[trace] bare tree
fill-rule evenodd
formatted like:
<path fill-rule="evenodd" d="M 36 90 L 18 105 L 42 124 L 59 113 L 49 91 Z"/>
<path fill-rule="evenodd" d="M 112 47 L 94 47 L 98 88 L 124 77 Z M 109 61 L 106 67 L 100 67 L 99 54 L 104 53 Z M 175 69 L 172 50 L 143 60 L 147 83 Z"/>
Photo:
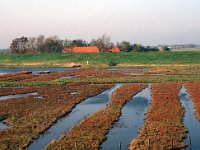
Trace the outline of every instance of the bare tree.
<path fill-rule="evenodd" d="M 53 37 L 49 37 L 45 39 L 44 46 L 44 52 L 62 52 L 63 48 L 63 40 L 61 40 L 56 36 L 51 36 Z"/>
<path fill-rule="evenodd" d="M 10 49 L 12 53 L 26 53 L 28 49 L 28 38 L 26 37 L 20 37 L 22 38 L 17 38 L 13 40 L 11 44 Z"/>
<path fill-rule="evenodd" d="M 38 36 L 36 40 L 37 42 L 36 41 L 37 45 L 36 43 L 36 48 L 38 52 L 43 52 L 44 51 L 44 47 L 45 39 L 44 35 L 39 35 L 41 36 Z"/>
<path fill-rule="evenodd" d="M 29 53 L 33 53 L 37 51 L 37 39 L 34 37 L 30 37 L 28 40 L 28 51 Z"/>
<path fill-rule="evenodd" d="M 111 46 L 110 37 L 106 36 L 107 35 L 102 35 L 101 37 L 97 39 L 97 46 L 100 50 L 102 52 L 106 52 Z"/>

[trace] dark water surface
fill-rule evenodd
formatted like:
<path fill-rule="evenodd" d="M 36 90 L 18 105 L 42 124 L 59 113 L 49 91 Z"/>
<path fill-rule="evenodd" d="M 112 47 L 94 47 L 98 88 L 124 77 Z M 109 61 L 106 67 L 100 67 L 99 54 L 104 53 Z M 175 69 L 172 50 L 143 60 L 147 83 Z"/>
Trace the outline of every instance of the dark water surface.
<path fill-rule="evenodd" d="M 52 140 L 57 139 L 75 125 L 79 123 L 81 120 L 95 112 L 100 109 L 103 109 L 110 99 L 113 91 L 117 89 L 120 85 L 121 84 L 118 84 L 116 85 L 110 89 L 105 91 L 102 93 L 96 96 L 92 97 L 89 98 L 79 104 L 77 104 L 75 108 L 72 111 L 72 112 L 60 119 L 44 133 L 40 135 L 40 136 L 38 139 L 34 140 L 28 148 L 30 150 L 40 150 L 48 145 Z"/>
<path fill-rule="evenodd" d="M 121 150 L 128 150 L 128 147 L 130 143 L 138 134 L 140 128 L 144 123 L 144 119 L 145 113 L 147 109 L 150 105 L 150 98 L 151 100 L 150 91 L 150 87 L 147 88 L 137 94 L 128 102 L 125 105 L 122 110 L 122 113 L 118 122 L 115 123 L 114 126 L 109 132 L 107 136 L 107 140 L 103 142 L 101 146 L 101 150 L 119 150 L 119 144 L 121 144 Z"/>
<path fill-rule="evenodd" d="M 186 148 L 186 150 L 192 149 L 193 150 L 200 150 L 200 123 L 196 117 L 194 113 L 194 106 L 193 101 L 189 98 L 189 94 L 187 92 L 186 88 L 183 86 L 179 94 L 182 105 L 185 109 L 184 124 L 184 125 L 188 130 L 189 131 L 187 137 L 184 141 L 185 144 L 190 145 L 190 140 L 191 138 L 191 148 L 189 147 Z M 190 136 L 190 139 L 189 138 Z"/>
<path fill-rule="evenodd" d="M 63 67 L 57 68 L 56 67 L 50 68 L 42 68 L 36 67 L 34 68 L 0 68 L 0 75 L 3 74 L 15 73 L 25 71 L 31 71 L 32 73 L 36 73 L 42 71 L 58 72 L 66 71 L 70 70 L 74 70 L 78 68 L 72 67 L 74 68 L 61 68 Z"/>

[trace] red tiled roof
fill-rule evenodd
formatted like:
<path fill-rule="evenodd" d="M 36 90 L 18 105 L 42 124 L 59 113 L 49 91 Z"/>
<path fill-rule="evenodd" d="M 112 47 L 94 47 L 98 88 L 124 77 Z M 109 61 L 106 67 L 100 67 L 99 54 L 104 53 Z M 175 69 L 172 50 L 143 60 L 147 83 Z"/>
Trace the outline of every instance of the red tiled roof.
<path fill-rule="evenodd" d="M 64 52 L 68 52 L 83 53 L 99 53 L 100 52 L 98 48 L 95 46 L 89 46 L 87 47 L 80 47 L 68 48 L 64 48 Z"/>
<path fill-rule="evenodd" d="M 109 52 L 121 52 L 119 48 L 113 48 L 109 50 L 107 51 Z"/>
<path fill-rule="evenodd" d="M 65 47 L 64 50 L 64 52 L 73 52 L 73 48 L 69 48 Z"/>

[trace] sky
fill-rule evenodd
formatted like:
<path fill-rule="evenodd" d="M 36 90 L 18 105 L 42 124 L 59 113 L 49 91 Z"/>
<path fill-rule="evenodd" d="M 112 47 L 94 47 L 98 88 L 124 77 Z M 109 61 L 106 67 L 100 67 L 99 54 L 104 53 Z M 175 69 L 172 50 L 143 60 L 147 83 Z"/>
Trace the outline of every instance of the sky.
<path fill-rule="evenodd" d="M 46 37 L 56 35 L 62 39 L 68 38 L 69 39 L 76 39 L 80 38 L 89 41 L 94 38 L 97 38 L 104 34 L 110 36 L 113 42 L 128 41 L 132 43 L 140 43 L 144 45 L 171 44 L 186 44 L 191 43 L 200 44 L 200 0 L 0 0 L 0 48 L 8 48 L 13 39 L 21 36 L 36 37 L 39 35 L 45 35 Z"/>

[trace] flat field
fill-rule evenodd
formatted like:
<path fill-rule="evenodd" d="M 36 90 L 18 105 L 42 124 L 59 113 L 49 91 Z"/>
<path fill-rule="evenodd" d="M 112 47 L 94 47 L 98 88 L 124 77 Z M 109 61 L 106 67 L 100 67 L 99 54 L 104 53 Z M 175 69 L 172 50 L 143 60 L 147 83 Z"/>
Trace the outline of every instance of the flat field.
<path fill-rule="evenodd" d="M 131 52 L 127 53 L 101 53 L 97 54 L 91 53 L 51 53 L 45 54 L 47 53 L 37 54 L 0 54 L 0 66 L 3 67 L 29 67 L 33 66 L 46 67 L 70 67 L 74 66 L 79 65 L 86 67 L 103 67 L 115 64 L 118 66 L 142 65 L 150 65 L 157 64 L 155 65 L 174 64 L 200 64 L 200 53 L 198 52 L 142 52 L 138 53 L 134 52 L 135 53 Z M 87 66 L 87 60 L 89 64 Z"/>
<path fill-rule="evenodd" d="M 86 57 L 89 54 L 35 54 L 32 56 L 28 54 L 9 54 L 2 56 L 1 63 L 13 66 L 16 62 L 22 65 L 25 63 L 35 63 L 42 67 L 41 61 L 57 62 L 70 62 L 66 57 L 75 57 L 80 56 L 78 63 L 82 64 L 88 58 L 92 59 L 94 64 L 104 63 L 102 68 L 91 67 L 76 68 L 73 70 L 58 72 L 51 72 L 47 74 L 36 74 L 32 72 L 25 72 L 9 73 L 0 75 L 0 150 L 13 150 L 27 148 L 30 150 L 40 149 L 53 150 L 61 149 L 78 150 L 94 149 L 95 150 L 101 149 L 102 143 L 109 138 L 108 134 L 114 127 L 125 131 L 119 133 L 129 134 L 131 138 L 127 141 L 128 145 L 124 145 L 123 141 L 119 143 L 111 142 L 131 150 L 139 149 L 143 150 L 150 149 L 179 149 L 184 148 L 190 144 L 184 140 L 190 135 L 189 141 L 193 141 L 191 147 L 195 149 L 200 149 L 199 139 L 200 135 L 200 128 L 194 132 L 190 130 L 192 128 L 185 123 L 192 117 L 197 120 L 196 124 L 192 126 L 199 127 L 200 105 L 199 100 L 200 76 L 199 53 L 169 53 L 124 53 L 90 54 Z M 135 113 L 137 117 L 141 117 L 144 122 L 139 125 L 139 130 L 132 132 L 126 132 L 127 124 L 121 124 L 122 109 L 126 107 L 131 108 L 130 111 L 141 110 L 142 106 L 148 106 L 144 117 L 140 115 L 140 111 Z M 118 67 L 108 67 L 109 60 L 116 61 L 121 57 Z M 147 88 L 151 94 L 150 98 L 146 98 L 145 94 L 139 94 Z M 189 109 L 182 105 L 182 101 L 195 105 Z M 185 117 L 187 113 L 185 109 L 193 111 L 189 117 Z M 74 123 L 69 129 L 65 127 L 72 122 Z M 183 86 L 188 90 L 181 93 Z M 137 55 L 140 59 L 133 60 Z M 17 62 L 17 56 L 22 60 Z M 127 105 L 129 101 L 134 101 L 128 105 Z M 97 59 L 93 58 L 96 54 Z M 87 112 L 91 110 L 92 114 Z M 105 58 L 110 55 L 109 59 Z M 28 97 L 23 95 L 29 94 Z M 124 60 L 124 65 L 121 60 Z"/>

